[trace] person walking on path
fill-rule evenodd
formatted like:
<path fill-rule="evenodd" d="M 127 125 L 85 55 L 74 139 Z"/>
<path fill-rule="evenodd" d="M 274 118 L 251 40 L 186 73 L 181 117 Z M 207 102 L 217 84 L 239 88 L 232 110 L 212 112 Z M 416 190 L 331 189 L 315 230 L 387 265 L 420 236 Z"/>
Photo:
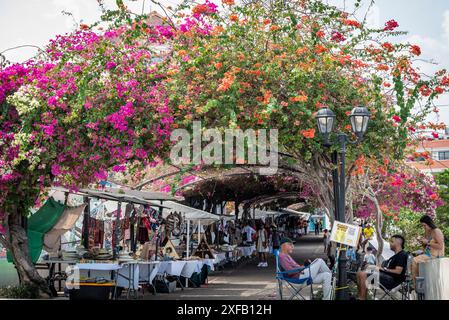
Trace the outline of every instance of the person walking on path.
<path fill-rule="evenodd" d="M 263 224 L 259 223 L 257 227 L 257 251 L 259 255 L 259 261 L 258 267 L 268 267 L 267 258 L 267 252 L 269 251 L 268 244 L 268 237 L 267 232 L 264 227 Z"/>
<path fill-rule="evenodd" d="M 320 227 L 319 222 L 320 224 L 319 220 L 316 220 L 315 223 L 315 227 L 314 225 L 315 229 L 315 235 L 319 235 Z"/>

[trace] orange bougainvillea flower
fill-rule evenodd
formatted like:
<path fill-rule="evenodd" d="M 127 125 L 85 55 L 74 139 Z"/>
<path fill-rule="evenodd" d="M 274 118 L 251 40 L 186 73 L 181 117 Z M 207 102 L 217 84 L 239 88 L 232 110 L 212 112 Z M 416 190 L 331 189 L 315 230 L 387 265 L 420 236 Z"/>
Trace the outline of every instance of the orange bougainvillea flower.
<path fill-rule="evenodd" d="M 263 99 L 263 103 L 266 104 L 268 104 L 270 99 L 272 95 L 270 90 L 266 90 L 268 91 L 265 91 Z"/>
<path fill-rule="evenodd" d="M 357 27 L 357 28 L 361 26 L 361 24 L 357 21 L 348 19 L 344 19 L 346 20 L 343 20 L 343 24 L 347 26 L 352 26 Z"/>
<path fill-rule="evenodd" d="M 315 51 L 318 55 L 319 54 L 323 53 L 327 51 L 327 48 L 322 45 L 318 44 L 320 45 L 316 45 L 315 47 Z"/>
<path fill-rule="evenodd" d="M 220 62 L 216 62 L 218 63 L 214 63 L 214 67 L 218 70 L 222 68 L 222 63 Z"/>
<path fill-rule="evenodd" d="M 315 137 L 315 129 L 311 128 L 313 129 L 304 130 L 300 131 L 301 135 L 303 135 L 305 138 L 310 139 L 311 139 Z"/>
<path fill-rule="evenodd" d="M 394 51 L 394 47 L 391 43 L 387 42 L 386 42 L 382 44 L 382 47 L 389 52 L 390 52 Z"/>
<path fill-rule="evenodd" d="M 215 26 L 213 30 L 213 34 L 218 35 L 216 34 L 221 34 L 224 30 L 224 28 L 222 26 L 218 25 L 216 26 Z"/>
<path fill-rule="evenodd" d="M 266 25 L 270 24 L 271 22 L 271 20 L 269 19 L 264 19 L 263 23 Z"/>
<path fill-rule="evenodd" d="M 319 38 L 323 38 L 325 36 L 325 32 L 321 30 L 317 31 L 315 35 Z"/>
<path fill-rule="evenodd" d="M 234 22 L 238 21 L 238 15 L 234 13 L 229 16 L 230 20 Z"/>
<path fill-rule="evenodd" d="M 299 55 L 303 54 L 303 53 L 307 52 L 308 49 L 305 47 L 301 47 L 303 48 L 299 48 L 296 50 L 296 54 Z"/>
<path fill-rule="evenodd" d="M 390 68 L 386 65 L 384 64 L 380 64 L 378 65 L 377 65 L 376 69 L 382 71 L 388 71 L 389 69 Z"/>
<path fill-rule="evenodd" d="M 235 1 L 233 0 L 222 0 L 222 2 L 223 4 L 231 6 L 235 4 Z"/>
<path fill-rule="evenodd" d="M 304 95 L 298 95 L 300 96 L 293 97 L 292 96 L 289 100 L 293 102 L 306 102 L 308 101 L 308 97 Z"/>
<path fill-rule="evenodd" d="M 222 91 L 224 92 L 228 90 L 234 82 L 235 78 L 236 77 L 229 72 L 227 72 L 226 71 L 225 76 L 222 80 L 218 88 L 217 89 L 218 91 Z"/>
<path fill-rule="evenodd" d="M 276 25 L 271 25 L 270 28 L 271 31 L 275 31 L 280 29 L 280 27 Z"/>
<path fill-rule="evenodd" d="M 89 26 L 85 24 L 80 24 L 80 28 L 81 30 L 85 30 L 89 29 Z"/>
<path fill-rule="evenodd" d="M 179 50 L 178 53 L 181 57 L 182 56 L 186 55 L 186 50 Z"/>

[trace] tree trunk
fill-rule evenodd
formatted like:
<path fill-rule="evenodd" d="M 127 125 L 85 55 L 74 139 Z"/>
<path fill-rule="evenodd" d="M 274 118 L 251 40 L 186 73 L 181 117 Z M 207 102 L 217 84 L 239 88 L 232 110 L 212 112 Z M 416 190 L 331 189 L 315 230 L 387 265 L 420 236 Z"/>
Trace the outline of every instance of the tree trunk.
<path fill-rule="evenodd" d="M 18 274 L 19 279 L 21 284 L 30 284 L 36 286 L 39 290 L 41 298 L 49 298 L 51 295 L 47 282 L 41 277 L 31 260 L 28 244 L 28 239 L 26 230 L 22 225 L 22 219 L 23 215 L 18 211 L 11 213 L 8 217 L 8 225 L 6 237 L 9 241 L 8 249 L 9 250 Z"/>
<path fill-rule="evenodd" d="M 375 204 L 376 212 L 376 224 L 375 222 L 376 237 L 378 244 L 377 257 L 378 261 L 381 256 L 383 251 L 383 247 L 382 228 L 382 212 L 377 198 L 374 191 L 371 186 L 368 186 L 367 191 L 368 189 L 368 196 L 373 203 Z"/>

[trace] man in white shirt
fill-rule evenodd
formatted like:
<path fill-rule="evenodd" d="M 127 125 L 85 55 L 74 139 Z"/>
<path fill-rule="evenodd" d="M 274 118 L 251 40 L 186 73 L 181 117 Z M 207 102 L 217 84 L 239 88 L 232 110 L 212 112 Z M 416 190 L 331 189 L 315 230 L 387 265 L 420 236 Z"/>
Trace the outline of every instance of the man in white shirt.
<path fill-rule="evenodd" d="M 256 230 L 253 228 L 247 223 L 245 223 L 245 225 L 243 229 L 242 230 L 243 235 L 244 233 L 243 239 L 244 244 L 252 244 L 253 242 L 252 236 L 256 233 Z"/>

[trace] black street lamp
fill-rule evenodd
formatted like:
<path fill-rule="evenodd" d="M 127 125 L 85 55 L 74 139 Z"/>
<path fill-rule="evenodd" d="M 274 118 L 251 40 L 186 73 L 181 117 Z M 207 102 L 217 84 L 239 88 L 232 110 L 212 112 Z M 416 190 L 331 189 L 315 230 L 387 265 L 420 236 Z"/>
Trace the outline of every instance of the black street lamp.
<path fill-rule="evenodd" d="M 346 143 L 355 144 L 361 142 L 367 129 L 370 116 L 370 113 L 366 107 L 358 106 L 353 109 L 349 117 L 351 122 L 352 130 L 357 137 L 356 141 L 350 141 L 347 134 L 341 132 L 337 133 L 337 142 L 340 148 L 338 155 L 334 152 L 332 159 L 335 165 L 339 161 L 339 175 L 336 167 L 332 174 L 333 178 L 336 215 L 336 220 L 345 223 L 345 167 Z M 319 110 L 316 117 L 318 129 L 324 140 L 324 145 L 328 147 L 332 145 L 330 142 L 330 135 L 334 129 L 335 125 L 335 115 L 333 111 L 328 108 L 324 108 Z M 338 290 L 336 296 L 336 300 L 348 300 L 347 281 L 347 272 L 346 265 L 347 259 L 345 250 L 341 250 L 338 259 Z"/>

